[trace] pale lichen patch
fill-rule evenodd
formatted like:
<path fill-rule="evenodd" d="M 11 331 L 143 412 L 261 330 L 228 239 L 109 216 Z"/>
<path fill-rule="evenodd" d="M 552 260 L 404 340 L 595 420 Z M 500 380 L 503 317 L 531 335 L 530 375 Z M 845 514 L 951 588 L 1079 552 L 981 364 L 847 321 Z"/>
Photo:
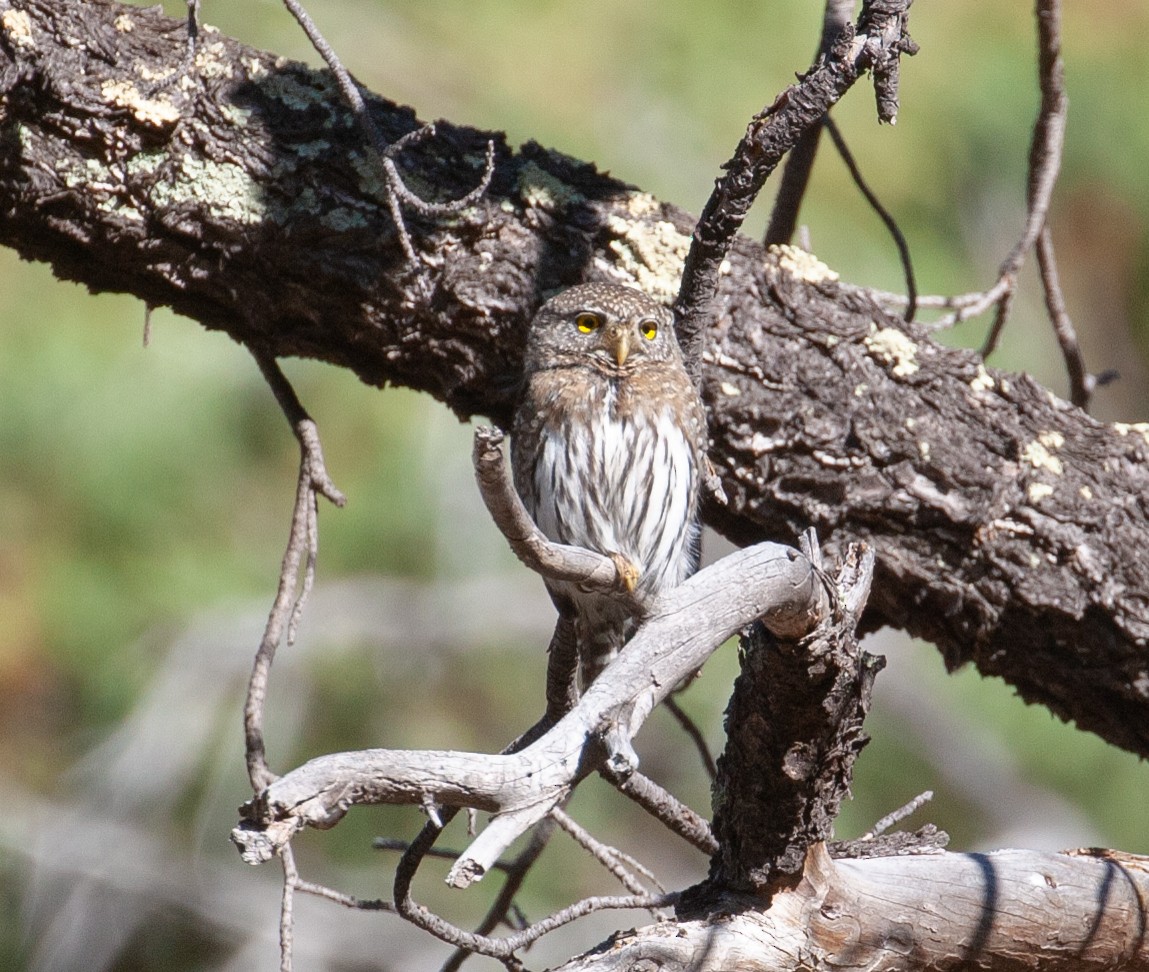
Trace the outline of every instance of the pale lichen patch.
<path fill-rule="evenodd" d="M 195 203 L 207 207 L 215 216 L 250 225 L 262 222 L 267 216 L 267 208 L 259 185 L 241 165 L 189 157 L 184 157 L 180 163 L 178 176 L 169 180 L 157 181 L 152 188 L 152 194 L 157 204 L 164 207 Z"/>
<path fill-rule="evenodd" d="M 1063 463 L 1051 450 L 1058 448 L 1064 441 L 1058 432 L 1040 434 L 1037 440 L 1029 442 L 1021 452 L 1021 459 L 1036 468 L 1045 470 L 1055 475 L 1059 476 L 1063 474 Z"/>
<path fill-rule="evenodd" d="M 720 389 L 725 396 L 730 397 L 739 397 L 741 393 L 740 389 L 736 386 L 729 382 L 724 381 L 720 383 Z"/>
<path fill-rule="evenodd" d="M 628 213 L 636 219 L 652 215 L 661 211 L 661 205 L 657 199 L 649 193 L 638 191 L 632 191 L 627 194 L 624 205 Z"/>
<path fill-rule="evenodd" d="M 217 40 L 210 43 L 201 42 L 197 45 L 194 63 L 197 74 L 203 79 L 211 79 L 229 76 L 231 72 L 231 66 L 227 59 L 223 43 Z M 201 29 L 208 33 L 208 26 L 204 25 Z"/>
<path fill-rule="evenodd" d="M 977 367 L 977 373 L 973 379 L 969 382 L 970 388 L 975 392 L 985 392 L 994 389 L 994 379 L 990 375 L 983 364 L 979 363 Z"/>
<path fill-rule="evenodd" d="M 581 194 L 571 186 L 533 162 L 527 162 L 520 172 L 518 180 L 518 190 L 521 197 L 528 206 L 554 212 L 561 210 L 583 198 Z"/>
<path fill-rule="evenodd" d="M 891 366 L 891 373 L 896 377 L 906 377 L 920 371 L 920 365 L 915 361 L 918 346 L 910 337 L 901 331 L 888 327 L 879 329 L 875 323 L 871 323 L 871 331 L 864 340 L 864 344 L 874 358 Z"/>
<path fill-rule="evenodd" d="M 838 273 L 834 271 L 808 251 L 788 244 L 775 244 L 768 247 L 769 251 L 777 255 L 779 267 L 796 277 L 813 284 L 838 281 L 839 277 Z"/>
<path fill-rule="evenodd" d="M 163 128 L 174 124 L 180 117 L 179 109 L 169 101 L 162 99 L 145 97 L 135 85 L 125 80 L 106 80 L 101 86 L 101 92 L 104 98 L 118 107 L 128 110 L 137 121 L 152 128 Z"/>
<path fill-rule="evenodd" d="M 120 14 L 115 19 L 113 23 L 116 30 L 123 33 L 129 33 L 133 31 L 135 26 L 134 20 L 126 14 Z"/>
<path fill-rule="evenodd" d="M 30 14 L 23 10 L 7 9 L 0 17 L 0 25 L 11 41 L 17 48 L 30 49 L 35 48 L 35 42 L 32 31 Z"/>
<path fill-rule="evenodd" d="M 617 261 L 610 271 L 616 276 L 633 280 L 640 288 L 659 300 L 670 302 L 676 297 L 686 255 L 689 249 L 690 238 L 678 230 L 672 223 L 662 220 L 632 222 L 618 216 L 611 216 L 607 222 L 608 228 L 618 236 L 608 244 Z"/>
<path fill-rule="evenodd" d="M 158 70 L 154 70 L 151 66 L 141 63 L 137 68 L 137 72 L 142 80 L 149 82 L 157 82 L 166 81 L 176 73 L 177 67 L 166 66 Z"/>
<path fill-rule="evenodd" d="M 1117 422 L 1112 425 L 1114 430 L 1117 434 L 1122 436 L 1135 435 L 1139 434 L 1143 437 L 1147 444 L 1149 444 L 1149 423 L 1125 423 Z"/>
<path fill-rule="evenodd" d="M 1027 489 L 1027 497 L 1030 503 L 1037 503 L 1053 494 L 1055 488 L 1048 484 L 1040 482 L 1034 482 L 1029 485 Z"/>
<path fill-rule="evenodd" d="M 1079 487 L 1079 492 L 1083 499 L 1090 500 L 1093 498 L 1093 492 L 1088 485 L 1083 485 Z"/>

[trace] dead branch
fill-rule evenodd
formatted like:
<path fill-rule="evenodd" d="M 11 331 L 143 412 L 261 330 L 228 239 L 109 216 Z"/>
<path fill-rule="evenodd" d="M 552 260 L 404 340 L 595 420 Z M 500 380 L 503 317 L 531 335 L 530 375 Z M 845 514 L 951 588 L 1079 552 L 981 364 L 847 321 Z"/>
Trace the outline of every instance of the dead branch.
<path fill-rule="evenodd" d="M 502 755 L 428 751 L 369 750 L 318 757 L 274 782 L 244 808 L 245 822 L 232 833 L 246 860 L 255 864 L 268 859 L 303 826 L 330 827 L 353 805 L 387 803 L 422 805 L 429 799 L 442 806 L 473 808 L 497 814 L 453 867 L 449 881 L 461 887 L 481 878 L 510 843 L 561 802 L 577 782 L 604 763 L 621 776 L 638 765 L 630 741 L 654 707 L 733 633 L 758 617 L 786 632 L 817 621 L 823 592 L 804 557 L 790 548 L 767 543 L 735 552 L 652 603 L 648 618 L 623 653 L 609 666 L 610 677 L 596 679 L 570 714 L 518 753 Z"/>
<path fill-rule="evenodd" d="M 822 125 L 813 125 L 803 133 L 788 154 L 763 242 L 766 246 L 790 243 L 797 225 L 797 219 L 813 167 L 822 130 Z M 826 0 L 817 55 L 824 56 L 829 53 L 839 34 L 852 22 L 856 0 Z"/>
<path fill-rule="evenodd" d="M 867 69 L 872 71 L 878 93 L 879 120 L 894 122 L 897 108 L 897 63 L 903 53 L 912 55 L 917 49 L 907 33 L 908 9 L 912 0 L 864 0 L 856 28 L 843 28 L 807 74 L 754 117 L 706 203 L 692 233 L 675 304 L 678 338 L 688 365 L 697 378 L 701 368 L 700 357 L 704 339 L 713 326 L 721 269 L 729 254 L 735 238 L 767 178 L 806 131 L 813 127 Z"/>
<path fill-rule="evenodd" d="M 698 972 L 771 972 L 816 968 L 859 970 L 878 967 L 895 972 L 940 972 L 961 963 L 982 969 L 1031 967 L 1038 955 L 1043 972 L 1149 968 L 1149 908 L 1149 858 L 1093 850 L 1056 853 L 1008 850 L 985 854 L 938 854 L 831 861 L 822 847 L 814 847 L 801 882 L 776 891 L 768 900 L 730 897 L 721 913 L 702 916 L 680 915 L 671 935 L 659 924 L 615 935 L 610 948 L 590 951 L 557 968 L 555 972 L 617 972 L 647 967 Z"/>
<path fill-rule="evenodd" d="M 261 352 L 252 352 L 298 440 L 301 454 L 296 494 L 287 546 L 282 563 L 276 595 L 255 658 L 244 705 L 245 757 L 252 788 L 257 792 L 276 778 L 267 765 L 263 725 L 263 713 L 270 670 L 277 649 L 285 634 L 289 646 L 294 640 L 297 626 L 314 582 L 318 545 L 317 496 L 322 495 L 341 508 L 346 501 L 327 473 L 317 428 L 273 358 Z M 304 573 L 301 580 L 298 574 L 302 565 Z M 291 901 L 285 896 L 285 908 Z"/>
<path fill-rule="evenodd" d="M 586 588 L 624 598 L 628 597 L 627 585 L 615 561 L 611 557 L 583 548 L 551 543 L 534 523 L 515 490 L 501 450 L 504 433 L 497 428 L 481 427 L 475 431 L 473 459 L 477 482 L 488 512 L 516 555 L 528 568 L 549 579 L 575 582 Z"/>

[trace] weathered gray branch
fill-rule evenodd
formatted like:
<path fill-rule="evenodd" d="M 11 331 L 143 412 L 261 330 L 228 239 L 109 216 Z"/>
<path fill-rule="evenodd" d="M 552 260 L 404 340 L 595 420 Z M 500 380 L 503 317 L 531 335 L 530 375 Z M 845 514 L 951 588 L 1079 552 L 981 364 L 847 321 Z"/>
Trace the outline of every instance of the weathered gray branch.
<path fill-rule="evenodd" d="M 195 75 L 183 77 L 184 26 L 155 12 L 96 0 L 0 0 L 0 242 L 92 288 L 132 292 L 151 305 L 167 305 L 272 356 L 304 355 L 347 367 L 370 384 L 397 383 L 430 392 L 460 414 L 482 413 L 505 425 L 511 412 L 526 323 L 547 290 L 591 277 L 633 282 L 670 302 L 674 298 L 693 221 L 687 214 L 577 162 L 528 144 L 516 154 L 496 135 L 496 171 L 487 195 L 453 219 L 409 218 L 421 273 L 410 272 L 362 138 L 330 78 L 203 30 Z M 984 368 L 976 355 L 939 346 L 805 255 L 738 240 L 720 279 L 721 316 L 709 335 L 703 383 L 713 441 L 711 456 L 731 503 L 705 511 L 708 520 L 738 543 L 791 539 L 812 523 L 823 541 L 865 539 L 879 560 L 866 624 L 898 626 L 937 644 L 953 667 L 969 661 L 1119 746 L 1149 756 L 1149 514 L 1149 426 L 1103 427 L 1028 379 Z M 432 199 L 455 199 L 476 185 L 491 134 L 440 124 L 436 136 L 398 155 L 406 181 Z M 381 130 L 393 140 L 419 127 L 412 112 L 377 99 L 371 103 Z"/>
<path fill-rule="evenodd" d="M 306 826 L 329 827 L 353 805 L 380 803 L 426 804 L 471 807 L 497 814 L 452 870 L 451 882 L 463 886 L 483 876 L 509 844 L 561 802 L 580 779 L 606 763 L 622 777 L 638 765 L 630 742 L 654 707 L 702 664 L 725 639 L 759 617 L 789 633 L 800 623 L 812 628 L 825 608 L 825 590 L 806 559 L 795 550 L 768 542 L 735 552 L 653 602 L 649 616 L 628 646 L 587 690 L 574 709 L 536 741 L 517 753 L 500 755 L 428 751 L 371 750 L 318 757 L 272 783 L 245 810 L 247 822 L 232 833 L 247 859 L 254 863 L 268 859 L 296 832 Z"/>
<path fill-rule="evenodd" d="M 1149 968 L 1149 858 L 1105 852 L 1050 853 L 1010 850 L 986 854 L 941 854 L 831 861 L 819 844 L 813 849 L 801 882 L 762 901 L 731 898 L 723 913 L 645 927 L 615 936 L 609 949 L 595 949 L 560 966 L 555 972 L 615 972 L 649 968 L 669 972 L 777 972 L 789 969 L 832 969 L 847 972 L 879 968 L 888 972 L 939 972 L 946 969 L 1040 969 L 1044 972 L 1079 972 L 1104 969 L 1143 970 Z"/>

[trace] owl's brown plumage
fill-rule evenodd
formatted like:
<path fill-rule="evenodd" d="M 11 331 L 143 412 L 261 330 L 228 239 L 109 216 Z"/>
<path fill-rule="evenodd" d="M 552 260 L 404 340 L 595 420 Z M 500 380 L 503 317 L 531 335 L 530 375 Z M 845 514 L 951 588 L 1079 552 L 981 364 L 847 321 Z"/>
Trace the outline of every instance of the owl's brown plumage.
<path fill-rule="evenodd" d="M 682 362 L 670 311 L 639 290 L 614 284 L 586 284 L 563 291 L 542 306 L 530 326 L 525 356 L 524 384 L 514 419 L 511 449 L 515 485 L 539 527 L 551 540 L 625 557 L 638 571 L 635 592 L 644 600 L 684 580 L 697 566 L 699 484 L 705 460 L 706 430 L 704 410 Z M 552 583 L 547 586 L 560 609 L 573 613 L 584 685 L 593 679 L 633 632 L 638 620 L 622 600 L 580 590 L 575 584 Z"/>

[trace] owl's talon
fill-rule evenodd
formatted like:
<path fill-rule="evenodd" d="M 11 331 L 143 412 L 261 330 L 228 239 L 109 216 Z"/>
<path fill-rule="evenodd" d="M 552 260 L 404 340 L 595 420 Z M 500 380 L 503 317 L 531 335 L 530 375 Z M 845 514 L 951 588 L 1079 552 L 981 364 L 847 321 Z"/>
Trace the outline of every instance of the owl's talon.
<path fill-rule="evenodd" d="M 614 563 L 619 579 L 628 594 L 633 594 L 637 586 L 641 571 L 635 564 L 622 554 L 612 551 L 609 556 Z"/>

